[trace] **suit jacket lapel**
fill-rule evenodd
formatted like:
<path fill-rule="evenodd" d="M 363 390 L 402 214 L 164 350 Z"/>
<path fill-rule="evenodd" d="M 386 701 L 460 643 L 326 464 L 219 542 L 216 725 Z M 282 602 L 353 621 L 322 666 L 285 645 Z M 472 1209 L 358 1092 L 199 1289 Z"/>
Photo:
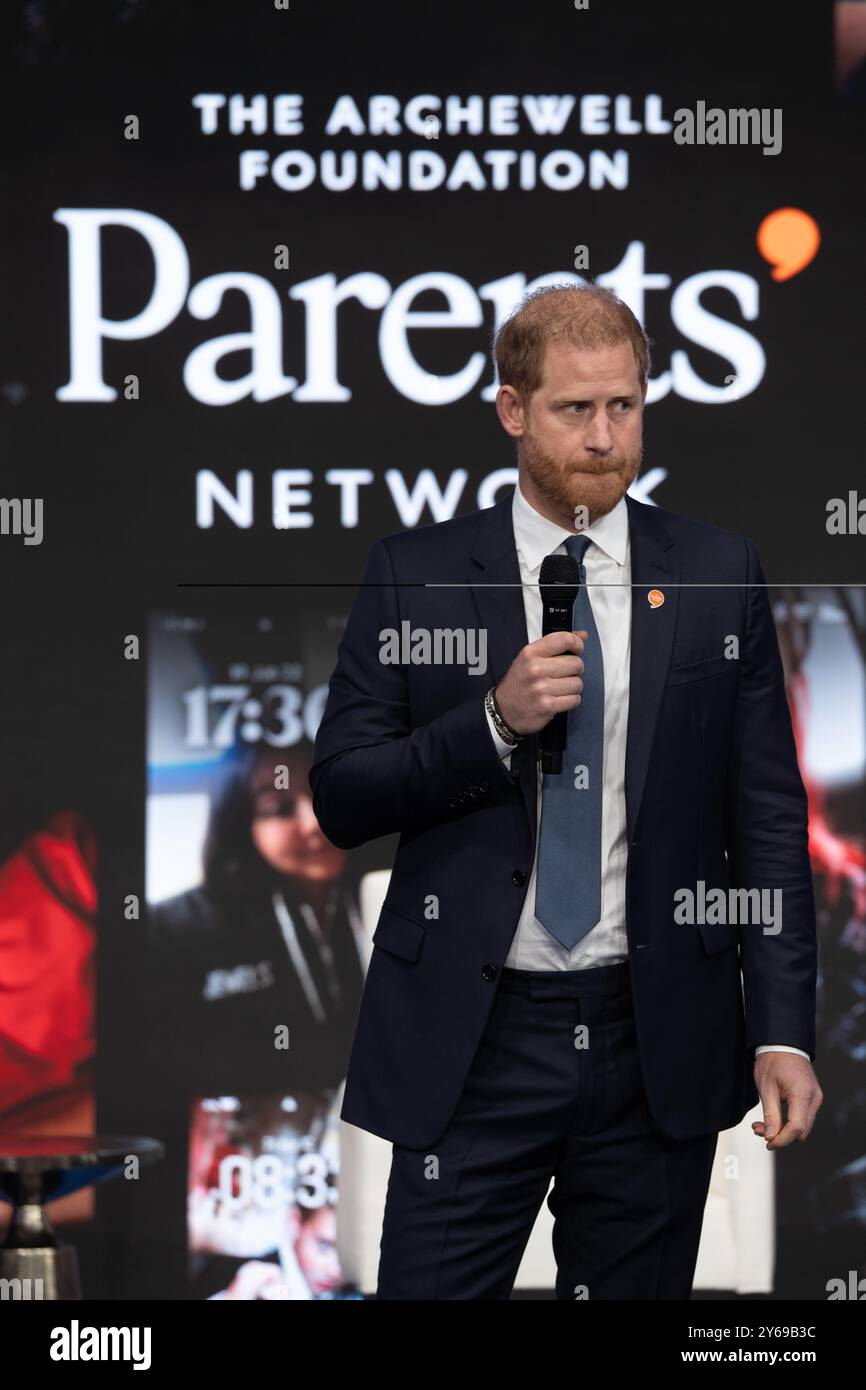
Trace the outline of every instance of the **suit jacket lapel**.
<path fill-rule="evenodd" d="M 482 512 L 467 574 L 482 626 L 488 633 L 489 686 L 501 681 L 518 653 L 528 642 L 523 591 L 512 521 L 513 488 L 498 503 Z M 523 739 L 511 756 L 511 774 L 518 784 L 527 812 L 529 832 L 534 845 L 536 830 L 537 789 L 536 779 L 537 737 L 533 735 Z"/>
<path fill-rule="evenodd" d="M 657 720 L 670 661 L 679 599 L 679 558 L 672 539 L 653 508 L 626 495 L 629 520 L 632 589 L 630 669 L 625 779 L 628 843 L 632 841 L 645 785 Z M 664 601 L 656 607 L 650 603 L 648 596 L 652 590 L 660 590 Z"/>

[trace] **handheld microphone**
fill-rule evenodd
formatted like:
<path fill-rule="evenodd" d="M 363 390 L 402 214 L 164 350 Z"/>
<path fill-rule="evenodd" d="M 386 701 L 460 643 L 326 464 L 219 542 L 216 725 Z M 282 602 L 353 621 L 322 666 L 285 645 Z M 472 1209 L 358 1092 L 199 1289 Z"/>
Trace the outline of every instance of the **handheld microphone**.
<path fill-rule="evenodd" d="M 574 557 L 567 553 L 562 555 L 553 554 L 545 557 L 541 567 L 539 585 L 543 608 L 542 637 L 554 632 L 572 631 L 573 608 L 580 590 L 580 577 L 578 565 Z M 542 771 L 558 774 L 562 771 L 563 754 L 567 744 L 567 729 L 568 711 L 561 711 L 555 715 L 540 732 L 539 753 Z"/>

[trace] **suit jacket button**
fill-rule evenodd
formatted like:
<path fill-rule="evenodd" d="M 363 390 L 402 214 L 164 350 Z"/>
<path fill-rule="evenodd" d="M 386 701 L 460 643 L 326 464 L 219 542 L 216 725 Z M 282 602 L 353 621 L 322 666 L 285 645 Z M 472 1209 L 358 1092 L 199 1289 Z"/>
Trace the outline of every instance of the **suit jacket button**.
<path fill-rule="evenodd" d="M 515 869 L 512 873 L 512 882 L 517 886 L 523 886 L 526 882 L 527 877 L 525 872 L 520 869 Z"/>
<path fill-rule="evenodd" d="M 495 965 L 488 963 L 483 966 L 481 973 L 483 980 L 488 983 L 494 981 L 498 973 Z"/>

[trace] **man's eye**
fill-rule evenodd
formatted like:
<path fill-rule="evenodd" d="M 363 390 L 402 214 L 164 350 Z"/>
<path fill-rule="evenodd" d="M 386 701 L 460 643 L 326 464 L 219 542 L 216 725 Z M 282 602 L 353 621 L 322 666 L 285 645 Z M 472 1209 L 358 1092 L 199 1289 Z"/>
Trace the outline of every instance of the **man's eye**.
<path fill-rule="evenodd" d="M 585 409 L 584 405 L 581 403 L 574 403 L 572 407 L 573 411 L 581 411 Z"/>
<path fill-rule="evenodd" d="M 632 407 L 632 403 L 628 401 L 619 401 L 615 404 L 624 411 L 629 411 Z"/>

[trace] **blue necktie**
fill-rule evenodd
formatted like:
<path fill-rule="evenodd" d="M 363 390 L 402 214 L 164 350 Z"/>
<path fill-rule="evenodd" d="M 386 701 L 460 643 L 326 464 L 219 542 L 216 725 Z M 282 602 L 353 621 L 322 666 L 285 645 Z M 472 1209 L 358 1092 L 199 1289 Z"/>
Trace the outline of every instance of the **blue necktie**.
<path fill-rule="evenodd" d="M 591 538 L 581 535 L 566 538 L 565 547 L 578 563 L 581 585 L 573 610 L 572 627 L 589 633 L 585 646 L 581 704 L 568 712 L 567 742 L 561 774 L 544 773 L 543 779 L 534 915 L 558 942 L 570 950 L 596 926 L 601 916 L 601 842 L 604 738 L 604 677 L 602 651 L 586 585 L 586 572 L 583 559 Z"/>

